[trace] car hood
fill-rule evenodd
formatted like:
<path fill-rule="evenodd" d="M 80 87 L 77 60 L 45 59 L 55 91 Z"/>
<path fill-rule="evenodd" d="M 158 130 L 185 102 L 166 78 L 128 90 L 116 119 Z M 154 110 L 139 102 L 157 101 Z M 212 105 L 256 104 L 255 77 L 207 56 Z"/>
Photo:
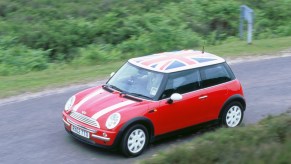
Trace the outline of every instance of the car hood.
<path fill-rule="evenodd" d="M 76 100 L 74 106 L 72 107 L 72 111 L 74 111 L 97 120 L 101 117 L 106 115 L 107 116 L 111 114 L 112 113 L 132 108 L 141 104 L 139 103 L 141 102 L 130 99 L 124 97 L 119 94 L 119 92 L 112 92 L 112 93 L 105 90 L 101 87 L 95 87 L 97 88 L 92 88 L 88 90 L 81 92 L 80 93 L 76 95 Z"/>

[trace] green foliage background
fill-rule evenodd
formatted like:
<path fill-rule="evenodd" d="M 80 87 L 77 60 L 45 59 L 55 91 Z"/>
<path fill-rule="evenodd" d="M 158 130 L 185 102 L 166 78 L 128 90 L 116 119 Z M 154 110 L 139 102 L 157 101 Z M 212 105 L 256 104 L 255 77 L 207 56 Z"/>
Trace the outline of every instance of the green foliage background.
<path fill-rule="evenodd" d="M 274 1 L 264 0 L 143 0 L 38 0 L 0 0 L 0 75 L 22 74 L 30 71 L 47 69 L 50 63 L 56 63 L 71 62 L 75 64 L 86 65 L 121 59 L 158 52 L 185 49 L 201 46 L 205 40 L 209 44 L 218 44 L 230 37 L 234 37 L 238 35 L 239 13 L 239 6 L 245 3 L 255 10 L 255 28 L 254 39 L 270 38 L 291 35 L 291 12 L 289 8 L 291 0 L 278 0 Z"/>

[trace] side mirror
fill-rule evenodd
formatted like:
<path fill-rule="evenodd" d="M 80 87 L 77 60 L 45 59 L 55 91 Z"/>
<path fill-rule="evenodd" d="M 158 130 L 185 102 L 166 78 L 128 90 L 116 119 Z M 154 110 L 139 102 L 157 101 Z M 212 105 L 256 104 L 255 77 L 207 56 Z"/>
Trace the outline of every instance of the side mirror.
<path fill-rule="evenodd" d="M 171 104 L 175 101 L 182 100 L 182 95 L 178 93 L 173 93 L 170 98 L 167 102 L 170 104 Z"/>
<path fill-rule="evenodd" d="M 115 73 L 116 72 L 112 72 L 110 75 L 111 78 Z"/>

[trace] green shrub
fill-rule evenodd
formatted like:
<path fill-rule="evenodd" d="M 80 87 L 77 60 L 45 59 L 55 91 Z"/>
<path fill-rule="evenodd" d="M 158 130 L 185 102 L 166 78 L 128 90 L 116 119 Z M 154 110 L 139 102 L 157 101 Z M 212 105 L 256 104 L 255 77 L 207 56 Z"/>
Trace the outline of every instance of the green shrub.
<path fill-rule="evenodd" d="M 38 71 L 46 69 L 48 66 L 47 59 L 46 57 L 48 53 L 49 52 L 40 50 L 30 49 L 24 46 L 14 46 L 16 47 L 11 47 L 8 49 L 0 48 L 0 75 L 8 75 L 21 74 L 26 73 L 32 71 Z"/>
<path fill-rule="evenodd" d="M 78 65 L 90 65 L 99 64 L 103 62 L 114 61 L 118 61 L 116 60 L 121 59 L 122 53 L 116 49 L 111 45 L 99 45 L 93 44 L 86 47 L 78 49 L 77 53 L 79 54 L 79 57 L 72 61 L 74 62 L 71 63 Z"/>
<path fill-rule="evenodd" d="M 254 38 L 257 39 L 270 38 L 284 36 L 291 36 L 291 30 L 290 26 L 291 18 L 291 11 L 289 8 L 291 0 L 278 0 L 274 1 L 264 0 L 231 0 L 227 1 L 221 0 L 160 0 L 156 1 L 150 0 L 137 1 L 131 0 L 92 0 L 88 1 L 80 0 L 31 0 L 27 1 L 19 0 L 1 0 L 0 5 L 0 47 L 14 47 L 14 45 L 23 45 L 29 49 L 44 50 L 48 61 L 57 63 L 73 61 L 76 57 L 88 64 L 87 59 L 94 58 L 99 61 L 119 58 L 121 59 L 164 51 L 170 51 L 180 49 L 186 49 L 201 46 L 202 42 L 213 45 L 221 43 L 231 37 L 237 37 L 238 33 L 240 5 L 245 4 L 254 9 L 255 13 Z M 99 54 L 96 58 L 90 51 L 97 51 L 98 48 Z M 84 50 L 80 53 L 80 49 L 90 47 L 89 50 Z M 120 53 L 121 57 L 115 57 Z M 110 57 L 106 56 L 105 54 L 110 54 Z M 80 54 L 85 56 L 80 58 Z"/>
<path fill-rule="evenodd" d="M 159 14 L 155 13 L 149 13 L 144 15 L 143 21 L 137 19 L 131 20 L 131 28 L 126 29 L 134 34 L 128 39 L 117 46 L 117 48 L 126 54 L 131 54 L 128 56 L 140 56 L 144 55 L 158 52 L 178 50 L 183 49 L 187 49 L 199 46 L 202 39 L 198 34 L 189 29 L 187 29 L 187 25 L 184 23 L 174 26 L 172 24 L 174 23 L 173 20 Z"/>
<path fill-rule="evenodd" d="M 266 118 L 258 124 L 244 127 L 240 127 L 233 129 L 219 129 L 214 132 L 210 132 L 201 136 L 196 137 L 193 141 L 172 148 L 165 152 L 161 152 L 154 157 L 150 159 L 142 161 L 141 163 L 161 164 L 166 163 L 185 163 L 183 164 L 192 163 L 240 163 L 244 164 L 263 163 L 290 163 L 291 158 L 290 154 L 291 150 L 291 116 L 286 114 L 279 116 Z"/>

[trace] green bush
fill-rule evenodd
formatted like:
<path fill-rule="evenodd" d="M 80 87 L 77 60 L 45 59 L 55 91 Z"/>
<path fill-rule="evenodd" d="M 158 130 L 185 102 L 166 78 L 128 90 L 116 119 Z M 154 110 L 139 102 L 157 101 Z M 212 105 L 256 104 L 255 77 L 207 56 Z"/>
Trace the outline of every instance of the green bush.
<path fill-rule="evenodd" d="M 286 114 L 280 116 L 267 118 L 258 123 L 260 124 L 243 127 L 224 129 L 219 129 L 214 132 L 210 132 L 201 136 L 195 137 L 195 139 L 191 142 L 174 147 L 165 152 L 161 152 L 151 159 L 140 162 L 145 164 L 149 163 L 153 164 L 174 163 L 178 164 L 179 163 L 198 163 L 240 163 L 246 164 L 261 163 L 289 163 L 291 159 L 290 153 L 291 151 L 291 116 Z"/>
<path fill-rule="evenodd" d="M 122 55 L 121 52 L 116 49 L 111 45 L 99 45 L 93 44 L 86 47 L 78 49 L 77 53 L 79 54 L 79 58 L 78 56 L 72 63 L 76 65 L 90 65 L 99 64 L 103 62 L 114 61 L 116 61 L 121 58 Z"/>
<path fill-rule="evenodd" d="M 46 69 L 48 66 L 47 59 L 46 57 L 48 53 L 49 52 L 40 50 L 30 49 L 24 46 L 17 46 L 13 47 L 8 48 L 10 49 L 1 48 L 0 46 L 0 75 L 8 75 L 21 74 L 26 73 L 32 71 L 38 71 Z"/>
<path fill-rule="evenodd" d="M 174 29 L 169 27 L 163 26 L 165 27 L 159 27 L 152 32 L 146 33 L 138 37 L 135 36 L 117 46 L 117 48 L 121 50 L 123 53 L 128 55 L 127 57 L 143 56 L 144 55 L 151 54 L 157 52 L 173 51 L 176 50 L 187 49 L 199 46 L 201 41 L 201 38 L 197 36 L 197 34 L 189 30 L 178 29 Z"/>
<path fill-rule="evenodd" d="M 36 51 L 43 50 L 49 62 L 69 62 L 73 60 L 77 57 L 80 63 L 96 62 L 97 61 L 113 59 L 124 59 L 130 57 L 154 53 L 158 52 L 199 47 L 204 41 L 208 44 L 218 44 L 232 37 L 237 37 L 238 33 L 240 5 L 246 4 L 255 10 L 254 39 L 270 38 L 291 35 L 291 11 L 289 8 L 291 0 L 278 0 L 274 1 L 264 0 L 231 0 L 227 1 L 221 0 L 145 0 L 141 1 L 129 0 L 92 0 L 88 1 L 80 0 L 31 0 L 27 1 L 19 0 L 1 0 L 0 5 L 0 46 L 14 49 L 14 45 L 22 45 Z M 84 58 L 79 56 L 84 54 Z M 94 59 L 89 62 L 88 59 Z"/>

